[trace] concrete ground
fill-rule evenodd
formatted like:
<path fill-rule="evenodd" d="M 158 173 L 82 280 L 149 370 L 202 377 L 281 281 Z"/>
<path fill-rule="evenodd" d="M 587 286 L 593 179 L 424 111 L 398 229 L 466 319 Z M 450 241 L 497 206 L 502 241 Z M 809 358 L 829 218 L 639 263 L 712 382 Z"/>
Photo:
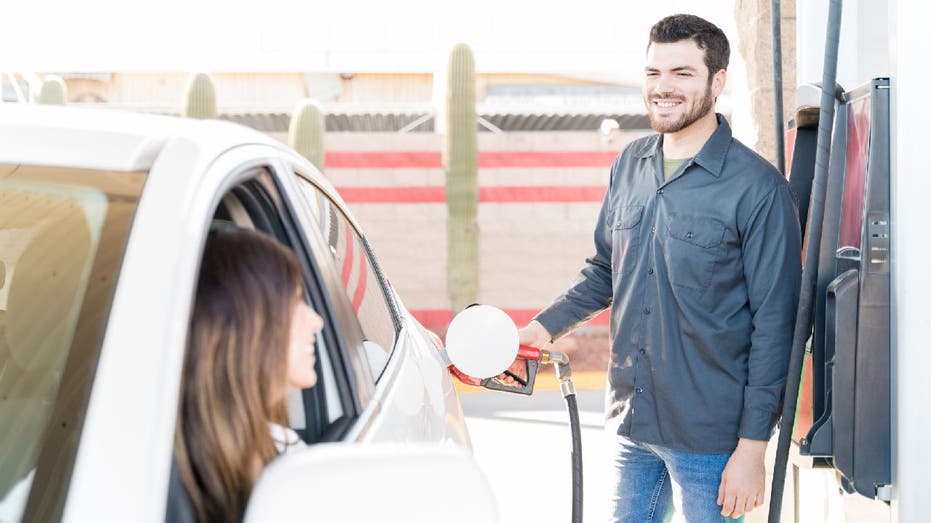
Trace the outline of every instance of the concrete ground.
<path fill-rule="evenodd" d="M 545 390 L 530 396 L 500 393 L 466 393 L 460 395 L 476 458 L 486 473 L 497 496 L 502 522 L 569 522 L 571 515 L 571 437 L 565 403 L 559 391 Z M 609 495 L 609 476 L 607 439 L 603 429 L 603 392 L 599 390 L 582 390 L 577 393 L 582 433 L 584 502 L 583 514 L 586 522 L 599 522 L 606 520 Z"/>
<path fill-rule="evenodd" d="M 543 379 L 531 396 L 461 389 L 460 399 L 471 436 L 475 456 L 488 477 L 498 499 L 501 521 L 506 523 L 569 522 L 571 514 L 571 439 L 565 402 L 558 390 L 553 390 L 551 380 Z M 610 494 L 610 459 L 609 436 L 603 429 L 603 378 L 582 375 L 576 385 L 585 389 L 577 392 L 582 433 L 584 499 L 584 522 L 599 523 L 608 520 Z M 838 496 L 831 470 L 808 470 L 801 473 L 798 523 L 861 523 L 890 521 L 888 506 L 857 496 Z M 783 522 L 792 523 L 792 485 L 787 485 L 784 503 Z M 764 523 L 769 509 L 764 505 L 745 516 L 745 523 Z M 767 496 L 769 495 L 776 444 L 774 439 L 770 444 L 767 459 Z"/>

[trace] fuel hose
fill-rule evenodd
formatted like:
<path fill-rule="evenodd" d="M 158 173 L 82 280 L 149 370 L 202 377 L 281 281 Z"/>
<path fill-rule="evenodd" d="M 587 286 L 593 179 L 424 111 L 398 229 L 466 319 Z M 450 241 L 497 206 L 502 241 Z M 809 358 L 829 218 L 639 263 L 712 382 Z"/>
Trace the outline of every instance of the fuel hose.
<path fill-rule="evenodd" d="M 549 357 L 556 365 L 556 374 L 560 384 L 560 390 L 567 404 L 572 443 L 571 459 L 572 479 L 572 504 L 571 519 L 572 523 L 582 523 L 583 513 L 583 479 L 581 433 L 577 400 L 575 388 L 571 378 L 571 370 L 567 356 L 561 353 L 550 353 Z"/>
<path fill-rule="evenodd" d="M 572 523 L 582 523 L 583 501 L 583 479 L 582 468 L 581 435 L 577 401 L 576 395 L 574 393 L 565 397 L 570 420 L 572 443 L 571 465 L 572 469 Z"/>

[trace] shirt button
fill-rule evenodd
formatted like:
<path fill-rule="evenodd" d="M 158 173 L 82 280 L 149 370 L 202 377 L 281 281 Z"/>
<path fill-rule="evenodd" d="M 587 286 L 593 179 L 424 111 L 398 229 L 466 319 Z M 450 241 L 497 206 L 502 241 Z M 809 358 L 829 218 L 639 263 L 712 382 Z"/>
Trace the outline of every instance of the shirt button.
<path fill-rule="evenodd" d="M 651 234 L 654 234 L 655 233 L 656 227 L 654 226 L 652 227 L 651 228 Z"/>
<path fill-rule="evenodd" d="M 648 307 L 644 309 L 644 314 L 650 315 L 649 314 L 651 313 L 651 309 Z"/>
<path fill-rule="evenodd" d="M 663 195 L 663 189 L 659 189 L 657 192 L 658 195 Z"/>
<path fill-rule="evenodd" d="M 641 394 L 643 391 L 643 389 L 639 387 L 638 386 L 635 390 L 635 391 L 637 394 Z"/>
<path fill-rule="evenodd" d="M 640 348 L 639 351 L 640 354 L 643 355 L 646 353 L 646 349 L 644 348 Z"/>
<path fill-rule="evenodd" d="M 654 274 L 654 270 L 651 266 L 648 270 L 648 274 L 650 275 Z"/>

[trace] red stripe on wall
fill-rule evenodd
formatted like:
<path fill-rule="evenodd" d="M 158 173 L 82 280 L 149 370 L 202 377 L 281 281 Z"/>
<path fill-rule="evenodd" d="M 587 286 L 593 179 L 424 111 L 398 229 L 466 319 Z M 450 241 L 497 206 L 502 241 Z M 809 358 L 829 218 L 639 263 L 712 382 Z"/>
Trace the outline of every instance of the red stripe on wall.
<path fill-rule="evenodd" d="M 452 311 L 445 309 L 422 309 L 420 310 L 410 310 L 411 314 L 421 323 L 426 327 L 435 329 L 444 330 L 452 320 L 453 316 Z M 532 319 L 539 311 L 535 309 L 503 309 L 507 313 L 518 327 L 522 327 L 529 323 Z M 610 319 L 610 311 L 606 310 L 585 324 L 592 326 L 608 326 Z"/>
<path fill-rule="evenodd" d="M 610 167 L 618 153 L 611 151 L 604 152 L 600 151 L 563 151 L 557 152 L 529 151 L 525 152 L 510 151 L 506 152 L 488 152 L 479 154 L 479 167 L 488 168 L 515 167 Z"/>
<path fill-rule="evenodd" d="M 601 202 L 607 189 L 602 186 L 504 186 L 500 187 L 480 187 L 480 203 L 537 202 L 551 202 L 574 203 Z M 344 187 L 337 190 L 347 203 L 445 203 L 445 189 L 441 187 Z"/>
<path fill-rule="evenodd" d="M 566 203 L 587 202 L 602 202 L 607 187 L 595 186 L 535 186 L 533 187 L 484 187 L 480 189 L 480 202 L 491 203 L 522 202 L 562 202 Z"/>
<path fill-rule="evenodd" d="M 479 153 L 478 164 L 480 168 L 501 168 L 556 167 L 610 167 L 618 152 L 608 151 L 497 151 Z M 442 168 L 442 153 L 419 151 L 379 152 L 327 152 L 325 156 L 325 168 L 330 169 L 353 168 Z"/>

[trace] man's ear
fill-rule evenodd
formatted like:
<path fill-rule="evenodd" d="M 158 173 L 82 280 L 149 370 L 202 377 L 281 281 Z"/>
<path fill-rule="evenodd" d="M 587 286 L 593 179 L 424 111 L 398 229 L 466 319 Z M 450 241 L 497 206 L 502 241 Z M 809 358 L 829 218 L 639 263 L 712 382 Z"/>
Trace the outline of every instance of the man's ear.
<path fill-rule="evenodd" d="M 712 81 L 711 89 L 714 100 L 722 93 L 726 84 L 727 76 L 726 70 L 721 69 L 713 76 Z"/>

